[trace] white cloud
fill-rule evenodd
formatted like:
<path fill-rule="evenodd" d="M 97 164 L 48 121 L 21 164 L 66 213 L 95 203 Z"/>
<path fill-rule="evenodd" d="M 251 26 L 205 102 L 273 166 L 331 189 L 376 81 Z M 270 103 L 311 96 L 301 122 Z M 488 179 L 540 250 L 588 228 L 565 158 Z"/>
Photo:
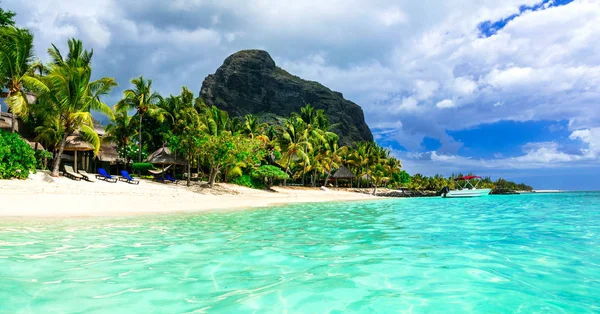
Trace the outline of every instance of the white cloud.
<path fill-rule="evenodd" d="M 471 95 L 477 88 L 477 83 L 470 79 L 466 77 L 457 77 L 454 81 L 453 89 L 456 94 L 463 96 L 467 95 Z"/>
<path fill-rule="evenodd" d="M 397 8 L 390 8 L 379 14 L 379 18 L 384 25 L 389 27 L 400 23 L 405 23 L 408 19 L 405 13 L 400 9 L 396 7 Z"/>
<path fill-rule="evenodd" d="M 442 109 L 455 107 L 455 103 L 451 100 L 449 99 L 445 99 L 441 101 L 439 101 L 436 105 L 436 107 Z"/>
<path fill-rule="evenodd" d="M 590 158 L 596 158 L 600 157 L 600 127 L 595 128 L 578 130 L 572 132 L 569 138 L 574 140 L 578 139 L 585 143 L 588 147 L 582 150 L 584 155 Z"/>
<path fill-rule="evenodd" d="M 291 2 L 273 0 L 237 1 L 178 0 L 170 2 L 151 0 L 143 3 L 109 0 L 18 1 L 4 0 L 2 6 L 17 12 L 17 22 L 34 30 L 37 54 L 44 59 L 51 42 L 63 49 L 68 38 L 82 38 L 87 48 L 95 48 L 94 64 L 99 74 L 115 76 L 124 88 L 130 78 L 142 74 L 155 80 L 155 87 L 165 94 L 176 93 L 183 84 L 197 91 L 206 75 L 213 72 L 229 54 L 241 49 L 260 48 L 268 50 L 281 67 L 298 76 L 323 83 L 362 106 L 368 123 L 386 129 L 385 138 L 398 140 L 400 145 L 418 152 L 425 150 L 420 144 L 425 136 L 440 140 L 442 147 L 435 157 L 459 162 L 501 165 L 547 163 L 551 165 L 585 163 L 598 157 L 598 130 L 600 120 L 600 0 L 576 0 L 566 5 L 522 13 L 491 37 L 480 36 L 478 25 L 485 21 L 496 21 L 518 13 L 520 6 L 538 4 L 540 0 L 474 1 L 455 0 L 439 1 L 423 10 L 423 3 L 407 1 L 311 0 Z M 521 159 L 497 158 L 492 161 L 478 161 L 451 153 L 462 145 L 445 131 L 501 121 L 569 120 L 570 140 L 586 146 L 580 155 L 561 152 L 561 145 L 547 144 L 538 147 L 528 146 Z M 455 116 L 468 117 L 459 127 L 443 108 L 452 108 Z"/>

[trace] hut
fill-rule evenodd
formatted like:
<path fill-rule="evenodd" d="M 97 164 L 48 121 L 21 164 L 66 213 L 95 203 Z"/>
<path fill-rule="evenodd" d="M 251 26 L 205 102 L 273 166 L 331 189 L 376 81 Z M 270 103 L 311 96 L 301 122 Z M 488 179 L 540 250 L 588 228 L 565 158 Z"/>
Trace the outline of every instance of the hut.
<path fill-rule="evenodd" d="M 67 137 L 67 140 L 65 146 L 64 151 L 70 151 L 74 152 L 73 165 L 75 171 L 79 169 L 78 165 L 81 164 L 80 170 L 81 169 L 88 171 L 90 159 L 94 154 L 89 152 L 94 150 L 93 146 L 89 143 L 85 141 L 78 135 L 72 135 Z M 78 163 L 78 152 L 83 152 L 83 158 Z"/>
<path fill-rule="evenodd" d="M 166 165 L 183 165 L 181 166 L 187 165 L 185 158 L 172 153 L 169 148 L 165 147 L 161 147 L 150 155 L 147 159 L 147 162 L 163 167 L 163 171 L 165 170 L 164 167 Z"/>
<path fill-rule="evenodd" d="M 166 147 L 162 147 L 154 152 L 147 158 L 147 162 L 154 164 L 165 165 L 186 165 L 185 159 L 172 153 L 171 153 L 170 149 Z"/>
<path fill-rule="evenodd" d="M 338 184 L 338 180 L 350 180 L 350 187 L 352 187 L 352 182 L 356 177 L 347 167 L 343 166 L 341 166 L 332 176 L 333 179 L 335 179 L 335 185 L 337 188 Z"/>
<path fill-rule="evenodd" d="M 119 168 L 119 164 L 125 164 L 128 162 L 123 158 L 121 158 L 118 151 L 118 147 L 114 144 L 105 142 L 101 144 L 97 157 L 95 164 L 95 168 L 103 168 L 110 171 L 110 173 L 114 173 L 118 172 Z"/>

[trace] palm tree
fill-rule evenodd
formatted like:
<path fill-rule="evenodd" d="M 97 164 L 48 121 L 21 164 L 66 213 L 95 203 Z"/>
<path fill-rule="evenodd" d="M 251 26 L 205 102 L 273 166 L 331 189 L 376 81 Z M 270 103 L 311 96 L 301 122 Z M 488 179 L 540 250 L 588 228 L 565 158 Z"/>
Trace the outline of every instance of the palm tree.
<path fill-rule="evenodd" d="M 295 158 L 302 160 L 305 165 L 311 164 L 310 163 L 306 150 L 310 148 L 311 144 L 305 136 L 305 132 L 303 132 L 303 126 L 301 120 L 294 117 L 292 117 L 286 120 L 285 125 L 281 128 L 282 136 L 281 145 L 284 152 L 284 157 L 287 161 L 286 163 L 285 172 L 289 173 L 291 161 Z M 284 186 L 288 181 L 284 178 Z"/>
<path fill-rule="evenodd" d="M 43 144 L 47 149 L 52 148 L 53 153 L 56 153 L 56 150 L 62 138 L 63 131 L 62 126 L 58 117 L 52 117 L 46 119 L 43 124 L 35 128 L 35 132 L 37 135 L 35 140 Z"/>
<path fill-rule="evenodd" d="M 204 119 L 203 124 L 207 127 L 207 131 L 208 135 L 215 136 L 220 136 L 224 132 L 228 130 L 229 120 L 229 116 L 227 112 L 219 109 L 213 105 L 212 107 L 204 107 L 204 112 L 203 117 Z"/>
<path fill-rule="evenodd" d="M 117 144 L 118 150 L 122 158 L 127 158 L 125 152 L 130 142 L 130 139 L 134 137 L 137 133 L 135 127 L 133 127 L 132 118 L 126 110 L 119 110 L 114 114 L 114 118 L 111 124 L 106 125 L 105 130 L 106 133 L 103 139 L 104 142 Z"/>
<path fill-rule="evenodd" d="M 249 114 L 244 117 L 244 133 L 248 135 L 252 138 L 259 135 L 263 134 L 264 131 L 268 124 L 264 123 L 260 123 L 258 118 L 251 114 Z"/>
<path fill-rule="evenodd" d="M 393 178 L 394 173 L 395 174 L 400 173 L 402 165 L 401 164 L 400 160 L 394 157 L 390 157 L 385 161 L 385 165 L 384 166 L 388 175 L 389 179 Z"/>
<path fill-rule="evenodd" d="M 337 135 L 328 139 L 327 143 L 319 156 L 324 162 L 324 170 L 327 171 L 327 175 L 323 185 L 326 186 L 329 179 L 331 175 L 332 170 L 340 167 L 342 162 L 342 156 L 348 151 L 348 147 L 344 146 L 340 147 L 338 143 L 339 138 Z"/>
<path fill-rule="evenodd" d="M 113 87 L 118 86 L 112 78 L 105 77 L 95 81 L 91 81 L 92 69 L 89 62 L 82 62 L 82 57 L 91 58 L 92 53 L 84 50 L 70 50 L 67 59 L 63 59 L 57 48 L 54 46 L 48 50 L 55 62 L 50 65 L 48 75 L 42 78 L 47 87 L 47 91 L 40 95 L 38 102 L 39 108 L 39 113 L 47 119 L 57 119 L 62 133 L 59 145 L 59 149 L 54 161 L 52 176 L 58 176 L 59 168 L 67 137 L 78 131 L 80 136 L 94 147 L 95 155 L 100 147 L 100 138 L 94 130 L 90 111 L 94 110 L 113 118 L 113 113 L 110 107 L 101 101 L 100 97 L 108 94 Z M 70 49 L 83 46 L 79 40 L 72 39 L 68 41 Z"/>
<path fill-rule="evenodd" d="M 34 71 L 40 65 L 34 62 L 33 36 L 28 30 L 12 27 L 0 27 L 0 86 L 9 91 L 2 93 L 1 97 L 6 98 L 6 102 L 12 114 L 11 122 L 12 126 L 12 133 L 16 132 L 16 115 L 27 115 L 29 109 L 26 90 L 37 92 L 47 91 L 47 87 L 35 76 Z"/>
<path fill-rule="evenodd" d="M 132 79 L 131 82 L 135 88 L 125 90 L 123 93 L 123 99 L 116 104 L 115 108 L 117 111 L 135 109 L 139 119 L 138 136 L 139 153 L 138 160 L 140 163 L 142 160 L 142 130 L 143 116 L 148 115 L 154 117 L 161 122 L 165 119 L 166 112 L 156 104 L 161 101 L 162 97 L 151 89 L 152 84 L 152 80 L 146 80 L 142 76 Z"/>

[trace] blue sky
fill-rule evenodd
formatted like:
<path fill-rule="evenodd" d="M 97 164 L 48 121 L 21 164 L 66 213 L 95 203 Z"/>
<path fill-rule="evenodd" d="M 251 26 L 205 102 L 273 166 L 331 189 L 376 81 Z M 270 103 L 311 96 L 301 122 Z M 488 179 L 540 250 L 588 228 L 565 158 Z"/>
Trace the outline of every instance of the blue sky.
<path fill-rule="evenodd" d="M 155 87 L 164 94 L 177 93 L 183 84 L 198 92 L 204 78 L 215 70 L 229 54 L 242 49 L 255 48 L 268 50 L 279 66 L 300 77 L 321 82 L 362 106 L 368 123 L 379 143 L 388 147 L 401 159 L 407 172 L 427 174 L 461 172 L 472 172 L 526 182 L 537 188 L 600 189 L 600 25 L 600 0 L 515 0 L 493 1 L 459 0 L 382 0 L 370 1 L 348 0 L 261 1 L 205 0 L 144 1 L 89 0 L 35 1 L 3 0 L 2 6 L 17 12 L 17 23 L 34 30 L 37 54 L 44 60 L 51 42 L 63 48 L 68 38 L 77 37 L 95 51 L 94 61 L 95 76 L 114 76 L 121 85 L 105 101 L 114 105 L 131 78 L 141 74 L 154 80 Z"/>

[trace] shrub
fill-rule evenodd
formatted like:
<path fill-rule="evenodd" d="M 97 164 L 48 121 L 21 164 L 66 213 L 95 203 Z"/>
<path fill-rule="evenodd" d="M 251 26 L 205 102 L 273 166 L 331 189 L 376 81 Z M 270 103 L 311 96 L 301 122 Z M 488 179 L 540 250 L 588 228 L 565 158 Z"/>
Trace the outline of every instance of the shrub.
<path fill-rule="evenodd" d="M 289 175 L 284 172 L 276 166 L 268 165 L 264 165 L 252 171 L 252 177 L 264 180 L 264 181 L 269 189 L 272 185 L 274 179 L 290 179 Z"/>
<path fill-rule="evenodd" d="M 231 182 L 238 185 L 256 189 L 263 189 L 265 186 L 263 182 L 260 179 L 254 178 L 249 175 L 243 175 L 233 179 Z"/>
<path fill-rule="evenodd" d="M 0 131 L 0 179 L 12 179 L 10 178 L 26 179 L 31 171 L 35 172 L 36 162 L 34 150 L 16 134 L 2 131 Z"/>
<path fill-rule="evenodd" d="M 35 152 L 36 164 L 36 168 L 39 169 L 47 170 L 47 161 L 53 157 L 53 155 L 51 152 L 44 150 L 38 150 L 36 151 Z"/>
<path fill-rule="evenodd" d="M 137 173 L 145 174 L 148 170 L 155 169 L 153 164 L 149 163 L 141 162 L 143 163 L 132 163 L 131 168 L 132 166 L 132 172 Z"/>

